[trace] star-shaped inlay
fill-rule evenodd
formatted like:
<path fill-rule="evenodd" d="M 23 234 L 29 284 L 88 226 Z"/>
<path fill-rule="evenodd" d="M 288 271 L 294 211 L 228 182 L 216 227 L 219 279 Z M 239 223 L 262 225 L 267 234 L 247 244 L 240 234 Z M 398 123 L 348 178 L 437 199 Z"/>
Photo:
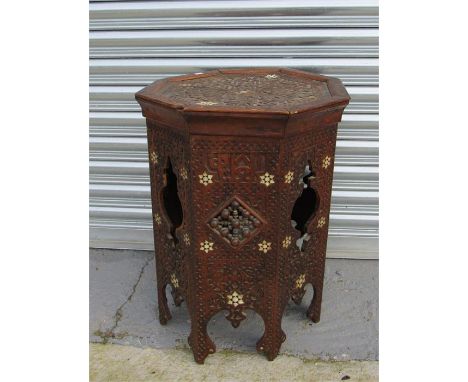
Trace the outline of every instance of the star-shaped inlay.
<path fill-rule="evenodd" d="M 326 169 L 330 166 L 331 162 L 331 158 L 330 156 L 326 156 L 323 160 L 322 162 L 322 166 L 325 170 Z"/>
<path fill-rule="evenodd" d="M 171 273 L 171 282 L 174 287 L 177 288 L 179 287 L 179 282 L 174 272 L 172 275 Z"/>
<path fill-rule="evenodd" d="M 303 288 L 301 287 L 304 285 L 305 281 L 305 274 L 301 274 L 296 280 L 295 282 L 296 286 L 297 289 Z"/>
<path fill-rule="evenodd" d="M 291 236 L 286 236 L 282 242 L 283 249 L 284 248 L 288 248 L 292 241 L 292 240 Z"/>
<path fill-rule="evenodd" d="M 157 164 L 159 159 L 158 154 L 154 151 L 153 150 L 150 154 L 150 160 L 153 164 Z"/>
<path fill-rule="evenodd" d="M 188 173 L 186 168 L 185 167 L 181 167 L 179 172 L 182 179 L 187 180 L 188 178 Z"/>
<path fill-rule="evenodd" d="M 159 225 L 163 224 L 162 223 L 162 220 L 159 214 L 157 212 L 154 216 L 154 221 Z"/>
<path fill-rule="evenodd" d="M 294 175 L 295 174 L 291 171 L 289 171 L 285 176 L 284 174 L 285 182 L 286 183 L 290 184 L 292 182 Z"/>
<path fill-rule="evenodd" d="M 227 296 L 227 303 L 230 305 L 234 305 L 232 306 L 236 307 L 239 305 L 240 305 L 244 304 L 243 297 L 243 295 L 238 293 L 238 292 L 235 291 L 228 295 Z"/>
<path fill-rule="evenodd" d="M 260 243 L 258 243 L 259 249 L 260 252 L 267 253 L 270 249 L 271 251 L 271 242 L 268 242 L 264 240 Z"/>
<path fill-rule="evenodd" d="M 199 182 L 205 186 L 214 182 L 212 180 L 213 176 L 214 175 L 208 174 L 205 172 L 202 173 L 204 174 L 199 175 Z"/>
<path fill-rule="evenodd" d="M 204 242 L 200 243 L 200 250 L 203 251 L 207 253 L 211 251 L 213 251 L 213 247 L 214 243 L 206 240 Z"/>
<path fill-rule="evenodd" d="M 317 227 L 320 228 L 321 228 L 325 225 L 326 221 L 326 218 L 325 217 L 321 217 L 318 221 Z"/>
<path fill-rule="evenodd" d="M 267 172 L 264 173 L 266 174 L 261 175 L 260 178 L 261 179 L 260 183 L 265 185 L 267 187 L 274 183 L 274 175 L 272 175 Z"/>

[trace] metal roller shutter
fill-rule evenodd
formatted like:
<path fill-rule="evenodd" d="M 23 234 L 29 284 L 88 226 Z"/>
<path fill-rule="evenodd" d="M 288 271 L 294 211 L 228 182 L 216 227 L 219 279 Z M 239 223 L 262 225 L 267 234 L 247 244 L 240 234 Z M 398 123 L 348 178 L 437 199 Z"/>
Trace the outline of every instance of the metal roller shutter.
<path fill-rule="evenodd" d="M 144 119 L 134 98 L 135 92 L 158 78 L 219 68 L 285 66 L 338 77 L 344 82 L 352 98 L 339 127 L 335 166 L 328 257 L 378 258 L 378 2 L 361 0 L 316 0 L 312 1 L 186 1 L 168 2 L 146 1 L 91 1 L 90 6 L 90 243 L 91 247 L 153 249 L 150 196 Z"/>

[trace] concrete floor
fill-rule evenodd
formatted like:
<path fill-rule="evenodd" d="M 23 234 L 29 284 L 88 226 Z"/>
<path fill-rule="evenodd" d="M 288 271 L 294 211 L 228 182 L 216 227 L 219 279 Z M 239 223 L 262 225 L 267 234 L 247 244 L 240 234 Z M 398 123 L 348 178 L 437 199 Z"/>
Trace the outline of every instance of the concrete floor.
<path fill-rule="evenodd" d="M 158 359 L 170 360 L 173 356 L 177 361 L 184 362 L 183 368 L 197 367 L 188 350 L 187 338 L 190 326 L 188 313 L 185 304 L 175 308 L 168 289 L 168 299 L 173 317 L 166 326 L 161 326 L 157 318 L 157 302 L 155 284 L 155 265 L 152 251 L 102 250 L 91 249 L 90 254 L 90 342 L 108 344 L 102 347 L 91 345 L 91 374 L 96 381 L 135 381 L 144 380 L 143 371 L 132 379 L 110 379 L 109 375 L 115 367 L 110 365 L 128 350 L 129 360 L 128 370 L 132 369 L 133 356 L 139 362 L 145 359 L 149 368 L 154 367 L 166 376 L 170 376 L 170 370 L 157 367 Z M 378 262 L 371 260 L 352 260 L 328 259 L 326 265 L 325 285 L 323 295 L 321 323 L 314 324 L 304 316 L 313 292 L 308 290 L 301 305 L 297 306 L 291 302 L 284 313 L 282 326 L 287 336 L 279 354 L 297 357 L 293 364 L 299 363 L 309 373 L 307 379 L 271 379 L 276 380 L 309 380 L 314 374 L 308 361 L 312 360 L 326 369 L 324 361 L 378 360 Z M 246 362 L 258 368 L 258 372 L 264 372 L 276 364 L 281 366 L 283 361 L 269 363 L 263 356 L 255 354 L 255 344 L 263 332 L 263 320 L 252 311 L 246 311 L 248 318 L 236 329 L 232 328 L 222 312 L 213 317 L 209 324 L 208 331 L 220 354 L 208 356 L 205 365 L 218 364 L 223 369 L 221 360 L 228 358 L 236 364 Z M 355 375 L 352 380 L 357 380 L 360 368 L 368 369 L 369 381 L 377 378 L 377 362 L 347 363 Z M 346 365 L 341 362 L 328 362 L 330 372 L 335 373 L 333 379 L 313 379 L 322 381 L 337 380 L 336 365 Z M 230 377 L 228 370 L 224 370 L 230 381 L 238 380 Z M 157 357 L 149 362 L 150 354 Z M 109 344 L 130 345 L 124 347 Z M 290 357 L 286 357 L 288 363 L 292 362 Z M 173 374 L 170 380 L 177 380 Z"/>
<path fill-rule="evenodd" d="M 308 381 L 312 382 L 343 381 L 357 382 L 362 381 L 378 381 L 378 361 L 311 361 L 291 356 L 281 355 L 271 362 L 267 362 L 261 355 L 254 353 L 242 353 L 222 350 L 207 358 L 204 365 L 199 365 L 195 363 L 189 350 L 138 348 L 130 346 L 91 344 L 90 349 L 90 382 L 108 382 L 112 381 L 125 382 L 154 381 L 163 382 L 214 381 L 245 382 L 264 381 L 279 382 Z"/>

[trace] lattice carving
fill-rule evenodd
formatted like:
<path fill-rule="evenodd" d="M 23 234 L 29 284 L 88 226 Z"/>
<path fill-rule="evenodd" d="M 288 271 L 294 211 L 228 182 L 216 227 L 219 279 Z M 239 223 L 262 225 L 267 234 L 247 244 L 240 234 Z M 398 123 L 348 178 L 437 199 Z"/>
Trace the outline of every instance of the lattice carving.
<path fill-rule="evenodd" d="M 222 237 L 234 247 L 236 247 L 244 243 L 258 233 L 263 223 L 256 212 L 245 205 L 238 198 L 234 198 L 227 203 L 210 219 L 209 224 L 213 231 Z"/>
<path fill-rule="evenodd" d="M 291 110 L 298 106 L 319 100 L 330 99 L 330 95 L 326 82 L 298 77 L 283 73 L 274 74 L 253 74 L 249 75 L 227 74 L 220 74 L 210 77 L 203 77 L 168 83 L 162 92 L 165 97 L 185 105 L 200 106 L 219 106 L 246 109 L 277 108 L 283 108 Z"/>

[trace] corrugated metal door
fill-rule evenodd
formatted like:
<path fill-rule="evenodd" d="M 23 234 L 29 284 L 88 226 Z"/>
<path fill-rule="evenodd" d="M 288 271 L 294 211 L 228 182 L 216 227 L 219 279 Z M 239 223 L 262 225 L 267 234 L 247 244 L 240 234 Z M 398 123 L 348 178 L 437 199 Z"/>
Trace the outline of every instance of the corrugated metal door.
<path fill-rule="evenodd" d="M 362 0 L 318 0 L 314 1 L 188 1 L 167 2 L 147 1 L 91 1 L 90 8 L 90 237 L 92 247 L 153 249 L 149 181 L 144 120 L 134 99 L 135 92 L 156 79 L 217 68 L 285 66 L 338 77 L 345 83 L 352 100 L 344 115 L 338 132 L 328 257 L 377 258 L 378 254 L 378 2 Z"/>

